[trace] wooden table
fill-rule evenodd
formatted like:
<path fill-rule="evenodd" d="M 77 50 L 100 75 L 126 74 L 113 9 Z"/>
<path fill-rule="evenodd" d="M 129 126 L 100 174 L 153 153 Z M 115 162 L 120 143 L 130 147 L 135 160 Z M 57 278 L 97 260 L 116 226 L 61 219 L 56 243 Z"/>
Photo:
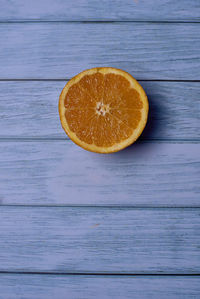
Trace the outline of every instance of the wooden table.
<path fill-rule="evenodd" d="M 200 298 L 200 121 L 200 0 L 165 1 L 157 0 L 75 0 L 33 0 L 0 0 L 0 191 L 0 299 L 41 299 L 144 298 Z M 124 69 L 138 79 L 146 91 L 150 102 L 150 113 L 147 128 L 138 142 L 124 151 L 109 155 L 100 155 L 87 152 L 73 144 L 66 136 L 61 128 L 58 113 L 58 97 L 67 80 L 80 71 L 95 66 L 111 66 Z"/>

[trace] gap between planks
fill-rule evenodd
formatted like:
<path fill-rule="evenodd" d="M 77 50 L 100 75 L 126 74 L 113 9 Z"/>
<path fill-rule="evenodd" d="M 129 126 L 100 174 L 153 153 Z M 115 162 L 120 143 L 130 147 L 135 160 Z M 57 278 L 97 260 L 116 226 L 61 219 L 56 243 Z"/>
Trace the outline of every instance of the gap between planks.
<path fill-rule="evenodd" d="M 197 206 L 186 206 L 166 205 L 161 206 L 151 205 L 126 205 L 116 204 L 109 205 L 99 204 L 95 205 L 87 204 L 32 204 L 28 205 L 24 204 L 0 204 L 0 209 L 3 208 L 7 207 L 24 208 L 84 208 L 82 209 L 87 208 L 109 209 L 124 210 L 128 209 L 141 210 L 146 209 L 153 210 L 157 209 L 158 210 L 167 209 L 171 210 L 176 209 L 181 209 L 179 210 L 188 209 L 193 210 L 200 209 L 200 206 L 196 205 Z"/>
<path fill-rule="evenodd" d="M 0 24 L 15 24 L 38 23 L 78 23 L 80 24 L 85 23 L 83 24 L 92 23 L 117 23 L 117 24 L 124 23 L 142 23 L 149 24 L 147 23 L 154 24 L 171 24 L 169 23 L 176 24 L 199 24 L 200 22 L 200 21 L 181 21 L 171 20 L 173 21 L 167 20 L 160 21 L 148 20 L 128 20 L 124 19 L 120 20 L 111 20 L 107 19 L 103 20 L 94 19 L 94 20 L 69 20 L 44 20 L 34 19 L 30 19 L 28 20 L 4 20 L 0 21 Z"/>
<path fill-rule="evenodd" d="M 37 82 L 65 82 L 70 80 L 72 78 L 64 78 L 52 79 L 50 78 L 44 79 L 30 78 L 26 79 L 20 78 L 22 79 L 16 78 L 7 78 L 9 79 L 4 78 L 0 78 L 0 82 L 32 82 L 30 81 Z M 167 79 L 143 79 L 137 78 L 137 81 L 144 82 L 176 82 L 185 83 L 189 82 L 194 83 L 200 83 L 200 80 L 193 80 L 188 79 L 184 80 L 180 79 L 171 79 L 173 80 Z"/>
<path fill-rule="evenodd" d="M 187 273 L 183 274 L 184 273 L 142 273 L 144 274 L 138 273 L 117 273 L 97 272 L 92 273 L 88 272 L 51 272 L 45 271 L 40 272 L 36 271 L 35 272 L 31 271 L 8 271 L 4 270 L 6 271 L 0 271 L 0 275 L 6 274 L 10 274 L 17 275 L 15 274 L 22 275 L 49 275 L 71 276 L 133 276 L 138 277 L 136 276 L 143 277 L 151 277 L 164 276 L 169 277 L 167 276 L 187 277 L 200 276 L 200 273 L 195 273 L 191 274 Z"/>
<path fill-rule="evenodd" d="M 65 137 L 50 137 L 52 138 L 46 137 L 36 137 L 32 136 L 28 137 L 16 137 L 14 136 L 6 138 L 7 137 L 1 137 L 0 135 L 0 142 L 64 142 L 72 142 L 67 136 Z M 195 138 L 189 139 L 172 139 L 167 138 L 163 139 L 143 139 L 139 140 L 134 144 L 151 143 L 162 143 L 181 144 L 198 144 L 200 143 L 200 139 L 193 139 Z"/>

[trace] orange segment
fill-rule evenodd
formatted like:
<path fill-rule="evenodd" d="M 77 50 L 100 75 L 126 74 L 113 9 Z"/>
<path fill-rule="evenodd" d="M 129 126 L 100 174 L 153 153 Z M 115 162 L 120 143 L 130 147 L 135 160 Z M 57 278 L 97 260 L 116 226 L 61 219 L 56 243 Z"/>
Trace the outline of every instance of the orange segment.
<path fill-rule="evenodd" d="M 66 84 L 60 96 L 59 103 L 59 112 L 62 126 L 65 131 L 72 140 L 77 144 L 87 150 L 100 153 L 109 153 L 118 151 L 133 143 L 141 134 L 146 124 L 148 113 L 148 102 L 146 94 L 138 82 L 129 74 L 121 70 L 113 68 L 96 68 L 84 71 L 73 78 Z"/>
<path fill-rule="evenodd" d="M 86 75 L 80 79 L 78 85 L 82 87 L 86 94 L 88 94 L 94 99 L 98 99 L 103 97 L 104 87 L 104 75 L 100 73 L 96 73 L 91 75 Z"/>

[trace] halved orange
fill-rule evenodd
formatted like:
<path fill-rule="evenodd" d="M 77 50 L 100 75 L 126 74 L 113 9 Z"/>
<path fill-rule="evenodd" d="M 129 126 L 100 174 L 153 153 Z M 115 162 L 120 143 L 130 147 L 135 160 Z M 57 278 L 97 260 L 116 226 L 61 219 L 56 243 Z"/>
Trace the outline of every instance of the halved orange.
<path fill-rule="evenodd" d="M 128 146 L 138 139 L 146 124 L 148 113 L 148 102 L 146 94 L 140 84 L 128 73 L 119 69 L 108 67 L 87 69 L 71 79 L 66 85 L 62 91 L 59 101 L 59 111 L 61 123 L 63 128 L 69 137 L 78 145 L 87 150 L 99 153 L 109 153 L 118 151 Z"/>

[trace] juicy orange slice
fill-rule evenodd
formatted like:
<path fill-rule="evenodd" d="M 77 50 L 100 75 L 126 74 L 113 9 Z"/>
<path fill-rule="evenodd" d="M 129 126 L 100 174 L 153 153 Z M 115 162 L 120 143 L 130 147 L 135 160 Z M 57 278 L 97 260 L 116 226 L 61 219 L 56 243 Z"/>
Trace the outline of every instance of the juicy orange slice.
<path fill-rule="evenodd" d="M 68 82 L 62 91 L 59 101 L 59 111 L 62 127 L 70 138 L 78 145 L 87 150 L 100 153 L 109 153 L 118 151 L 132 144 L 141 134 L 147 122 L 148 110 L 148 102 L 147 97 L 143 89 L 140 85 L 131 75 L 124 71 L 118 69 L 107 67 L 95 68 L 84 71 L 73 78 Z"/>

